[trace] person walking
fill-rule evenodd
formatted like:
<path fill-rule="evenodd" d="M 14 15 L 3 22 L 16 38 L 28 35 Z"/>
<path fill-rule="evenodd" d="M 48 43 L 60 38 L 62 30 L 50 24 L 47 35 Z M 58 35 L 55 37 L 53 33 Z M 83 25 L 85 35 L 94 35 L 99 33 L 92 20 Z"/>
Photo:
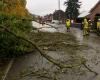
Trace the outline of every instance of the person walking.
<path fill-rule="evenodd" d="M 92 26 L 92 21 L 90 19 L 88 22 L 89 26 L 88 27 L 88 33 L 90 33 Z"/>
<path fill-rule="evenodd" d="M 67 32 L 70 32 L 71 22 L 69 18 L 68 20 L 67 18 L 66 23 Z"/>
<path fill-rule="evenodd" d="M 83 36 L 89 35 L 89 31 L 88 33 L 89 28 L 89 24 L 87 19 L 85 18 L 83 22 Z"/>

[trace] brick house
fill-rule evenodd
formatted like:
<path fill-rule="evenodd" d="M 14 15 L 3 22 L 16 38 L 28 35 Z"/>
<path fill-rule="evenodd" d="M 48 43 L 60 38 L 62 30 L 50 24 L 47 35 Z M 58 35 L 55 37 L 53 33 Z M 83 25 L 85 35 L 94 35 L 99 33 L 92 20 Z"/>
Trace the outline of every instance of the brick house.
<path fill-rule="evenodd" d="M 86 16 L 93 21 L 96 15 L 100 15 L 100 1 L 98 1 L 98 3 L 90 10 L 90 14 L 88 15 Z"/>

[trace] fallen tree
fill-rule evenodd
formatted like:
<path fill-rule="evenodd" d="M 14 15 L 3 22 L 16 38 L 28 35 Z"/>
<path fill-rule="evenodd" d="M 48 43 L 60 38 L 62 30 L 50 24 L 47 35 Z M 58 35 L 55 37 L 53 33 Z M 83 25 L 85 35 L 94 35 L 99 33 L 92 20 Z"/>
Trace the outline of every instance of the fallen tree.
<path fill-rule="evenodd" d="M 27 42 L 33 46 L 33 48 L 35 48 L 41 55 L 42 56 L 52 63 L 57 66 L 61 69 L 66 68 L 70 68 L 70 69 L 74 67 L 76 67 L 82 65 L 88 70 L 96 75 L 98 74 L 98 73 L 89 68 L 86 64 L 86 60 L 85 59 L 80 57 L 80 60 L 78 64 L 76 65 L 72 65 L 60 63 L 60 62 L 47 55 L 36 43 L 32 42 L 31 41 L 19 36 L 18 36 L 12 32 L 4 26 L 0 26 L 0 28 L 4 31 L 5 31 L 18 38 L 19 39 L 21 39 Z"/>

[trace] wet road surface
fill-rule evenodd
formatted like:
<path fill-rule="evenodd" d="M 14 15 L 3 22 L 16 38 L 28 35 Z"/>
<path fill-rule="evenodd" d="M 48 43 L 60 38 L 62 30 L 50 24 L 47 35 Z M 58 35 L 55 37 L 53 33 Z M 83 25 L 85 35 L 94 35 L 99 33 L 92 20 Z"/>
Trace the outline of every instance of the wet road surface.
<path fill-rule="evenodd" d="M 82 31 L 76 28 L 73 28 L 73 29 L 72 33 L 76 36 L 77 40 L 82 44 L 86 44 L 91 47 L 90 49 L 86 50 L 85 50 L 81 53 L 88 61 L 88 63 L 92 69 L 98 73 L 99 73 L 99 75 L 94 78 L 90 79 L 91 80 L 100 80 L 100 40 L 100 36 L 98 36 L 94 33 L 90 33 L 90 35 L 88 36 L 81 36 L 83 35 Z"/>
<path fill-rule="evenodd" d="M 69 34 L 71 33 L 76 37 L 79 42 L 79 44 L 86 44 L 91 48 L 81 51 L 79 51 L 80 55 L 81 56 L 85 57 L 87 59 L 87 63 L 89 66 L 91 68 L 98 73 L 99 73 L 99 75 L 98 76 L 94 76 L 91 72 L 91 74 L 89 73 L 85 75 L 80 75 L 82 76 L 72 73 L 70 73 L 66 71 L 66 73 L 60 72 L 59 73 L 58 68 L 51 63 L 41 56 L 38 52 L 26 55 L 22 57 L 17 58 L 14 63 L 10 71 L 9 72 L 7 77 L 6 80 L 53 80 L 53 79 L 47 78 L 43 78 L 43 79 L 33 75 L 34 76 L 27 76 L 20 78 L 18 77 L 20 76 L 26 72 L 28 73 L 30 68 L 30 71 L 35 71 L 35 72 L 39 70 L 39 71 L 44 72 L 41 70 L 45 69 L 45 74 L 46 72 L 50 73 L 45 75 L 49 75 L 52 77 L 50 78 L 55 77 L 57 77 L 57 80 L 100 80 L 100 41 L 100 37 L 92 33 L 91 32 L 90 36 L 83 37 L 82 32 L 80 29 L 76 28 L 71 28 L 71 32 L 69 32 Z M 47 52 L 48 54 L 49 55 L 54 58 L 58 60 L 59 59 L 61 60 L 65 55 L 62 56 L 63 52 Z M 67 33 L 66 28 L 64 25 L 57 25 L 58 29 L 59 32 L 63 33 Z M 51 74 L 54 73 L 56 74 Z"/>

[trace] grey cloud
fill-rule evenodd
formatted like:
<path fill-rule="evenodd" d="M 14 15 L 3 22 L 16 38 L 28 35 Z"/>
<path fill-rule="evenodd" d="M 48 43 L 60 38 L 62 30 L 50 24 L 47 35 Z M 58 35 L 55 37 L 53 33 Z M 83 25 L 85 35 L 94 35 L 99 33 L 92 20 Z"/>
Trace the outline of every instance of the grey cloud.
<path fill-rule="evenodd" d="M 34 14 L 40 15 L 44 15 L 49 13 L 53 13 L 52 12 L 58 9 L 58 0 L 27 0 L 27 6 L 26 6 L 29 11 Z M 91 9 L 91 7 L 93 7 L 97 2 L 98 1 L 100 0 L 80 0 L 82 3 L 81 10 L 79 11 L 85 11 L 83 10 L 87 11 Z M 67 0 L 60 0 L 61 2 L 61 9 L 64 10 L 65 10 L 66 7 L 63 5 L 65 3 L 63 2 Z"/>

